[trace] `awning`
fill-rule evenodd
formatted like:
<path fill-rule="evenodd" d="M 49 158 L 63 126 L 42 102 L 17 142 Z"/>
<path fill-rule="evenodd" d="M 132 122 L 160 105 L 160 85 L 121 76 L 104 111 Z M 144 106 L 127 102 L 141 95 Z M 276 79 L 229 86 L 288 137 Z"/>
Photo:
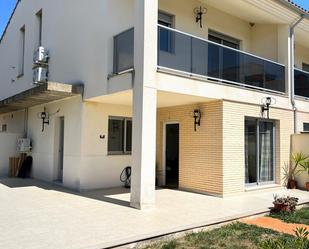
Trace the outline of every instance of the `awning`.
<path fill-rule="evenodd" d="M 20 93 L 6 99 L 0 101 L 0 114 L 12 112 L 25 109 L 31 107 L 48 103 L 54 101 L 78 95 L 82 95 L 84 87 L 80 84 L 77 85 L 65 84 L 49 82 L 50 83 L 40 85 Z"/>

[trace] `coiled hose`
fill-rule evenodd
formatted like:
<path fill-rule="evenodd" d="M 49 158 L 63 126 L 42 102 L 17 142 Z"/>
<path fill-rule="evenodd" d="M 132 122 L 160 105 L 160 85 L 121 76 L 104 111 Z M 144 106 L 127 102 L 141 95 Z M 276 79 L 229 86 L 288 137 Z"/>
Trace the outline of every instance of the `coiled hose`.
<path fill-rule="evenodd" d="M 128 167 L 124 168 L 120 175 L 120 181 L 124 183 L 126 185 L 123 185 L 127 188 L 130 188 L 131 184 L 131 166 L 126 166 Z"/>

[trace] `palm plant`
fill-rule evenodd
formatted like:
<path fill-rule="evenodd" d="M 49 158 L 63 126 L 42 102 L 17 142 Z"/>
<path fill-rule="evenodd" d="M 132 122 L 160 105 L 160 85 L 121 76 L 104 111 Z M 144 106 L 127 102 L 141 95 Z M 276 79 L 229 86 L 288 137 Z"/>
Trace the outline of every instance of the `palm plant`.
<path fill-rule="evenodd" d="M 295 177 L 302 172 L 302 170 L 298 168 L 305 164 L 305 162 L 309 162 L 308 160 L 309 156 L 306 155 L 301 152 L 299 152 L 297 153 L 292 154 L 290 163 L 285 163 L 285 165 L 283 168 L 283 173 L 285 184 L 286 184 L 288 188 L 295 188 L 296 186 L 296 184 Z"/>
<path fill-rule="evenodd" d="M 306 162 L 302 162 L 300 165 L 301 169 L 302 172 L 306 172 L 309 176 L 309 161 L 304 161 Z"/>
<path fill-rule="evenodd" d="M 306 161 L 305 161 L 300 164 L 300 169 L 301 167 L 300 171 L 302 172 L 306 172 L 308 175 L 309 177 L 309 160 L 308 160 Z M 306 188 L 309 192 L 309 181 L 307 182 L 306 183 Z"/>

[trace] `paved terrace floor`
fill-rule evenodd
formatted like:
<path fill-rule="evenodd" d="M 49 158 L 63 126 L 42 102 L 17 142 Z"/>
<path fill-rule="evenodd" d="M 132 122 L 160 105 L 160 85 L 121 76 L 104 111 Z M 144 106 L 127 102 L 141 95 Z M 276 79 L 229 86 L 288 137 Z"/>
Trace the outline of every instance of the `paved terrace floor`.
<path fill-rule="evenodd" d="M 224 199 L 174 190 L 162 189 L 156 191 L 157 204 L 155 209 L 148 211 L 139 211 L 129 207 L 129 194 L 122 189 L 96 191 L 80 194 L 68 191 L 60 187 L 33 180 L 7 179 L 0 179 L 0 248 L 11 249 L 71 249 L 97 249 L 127 243 L 173 232 L 211 224 L 267 211 L 271 205 L 274 193 L 299 197 L 301 203 L 309 202 L 309 193 L 305 191 L 277 189 L 246 193 L 240 196 L 227 198 Z"/>

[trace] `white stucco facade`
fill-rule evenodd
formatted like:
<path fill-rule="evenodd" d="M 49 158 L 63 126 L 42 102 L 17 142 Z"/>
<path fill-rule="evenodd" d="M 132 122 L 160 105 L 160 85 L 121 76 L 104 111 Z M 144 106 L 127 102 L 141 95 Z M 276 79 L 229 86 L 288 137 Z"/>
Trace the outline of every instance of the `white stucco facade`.
<path fill-rule="evenodd" d="M 283 136 L 289 137 L 295 121 L 290 118 L 295 110 L 297 133 L 303 131 L 303 123 L 309 123 L 309 102 L 304 98 L 296 98 L 294 107 L 291 103 L 292 93 L 290 74 L 291 58 L 289 28 L 300 17 L 298 12 L 281 4 L 276 0 L 240 0 L 231 4 L 230 0 L 215 1 L 155 0 L 69 0 L 65 1 L 57 0 L 21 0 L 17 6 L 0 43 L 0 101 L 4 100 L 33 88 L 33 53 L 38 45 L 38 32 L 37 13 L 42 12 L 42 44 L 49 52 L 49 82 L 84 86 L 83 94 L 22 109 L 16 112 L 6 112 L 0 115 L 0 132 L 2 125 L 6 125 L 6 132 L 18 136 L 26 136 L 31 139 L 33 148 L 29 154 L 33 157 L 32 177 L 50 182 L 57 181 L 59 162 L 59 142 L 60 120 L 64 118 L 63 169 L 62 185 L 78 191 L 123 186 L 118 176 L 126 166 L 132 166 L 132 186 L 131 203 L 133 207 L 142 208 L 155 205 L 154 193 L 157 170 L 158 145 L 157 133 L 163 127 L 158 127 L 157 116 L 159 109 L 180 106 L 197 106 L 212 102 L 233 103 L 243 108 L 237 124 L 245 122 L 241 119 L 249 115 L 263 119 L 260 112 L 261 100 L 270 97 L 276 100 L 273 108 L 279 128 L 288 127 L 285 132 L 276 131 Z M 158 65 L 158 34 L 157 30 L 158 10 L 169 15 L 174 19 L 172 28 L 202 40 L 207 39 L 210 31 L 239 41 L 239 49 L 247 55 L 285 67 L 285 91 L 281 93 L 258 88 L 249 88 L 244 84 L 231 84 L 188 73 L 163 70 Z M 108 151 L 109 117 L 132 118 L 133 123 L 132 136 L 132 153 L 112 154 Z M 134 69 L 117 76 L 114 71 L 114 36 L 134 27 Z M 309 64 L 309 21 L 306 17 L 295 29 L 295 66 L 301 68 L 303 63 Z M 223 173 L 216 175 L 225 179 L 229 177 L 229 168 L 223 159 L 227 158 L 228 142 L 223 142 L 224 137 L 230 140 L 232 131 L 225 131 L 223 123 L 218 148 L 221 154 Z M 24 71 L 22 75 L 18 75 L 20 54 L 20 28 L 25 30 Z M 194 8 L 201 5 L 208 9 L 202 20 L 203 29 L 195 21 Z M 45 109 L 50 115 L 49 124 L 42 133 L 42 122 L 38 115 Z M 289 125 L 283 126 L 283 113 L 289 116 Z M 5 175 L 8 165 L 0 165 L 1 176 Z M 222 122 L 228 114 L 218 107 Z M 7 143 L 7 139 L 0 133 L 0 146 Z M 0 156 L 6 160 L 14 154 L 4 152 Z M 279 153 L 282 158 L 287 158 L 288 150 Z M 193 121 L 192 112 L 185 114 L 188 120 Z M 244 171 L 244 161 L 242 157 L 239 171 Z M 230 174 L 231 182 L 240 180 L 236 176 Z M 220 193 L 229 193 L 234 191 L 222 189 Z M 163 122 L 180 122 L 169 118 Z M 279 176 L 275 183 L 281 184 Z M 282 137 L 280 143 L 286 139 Z"/>

